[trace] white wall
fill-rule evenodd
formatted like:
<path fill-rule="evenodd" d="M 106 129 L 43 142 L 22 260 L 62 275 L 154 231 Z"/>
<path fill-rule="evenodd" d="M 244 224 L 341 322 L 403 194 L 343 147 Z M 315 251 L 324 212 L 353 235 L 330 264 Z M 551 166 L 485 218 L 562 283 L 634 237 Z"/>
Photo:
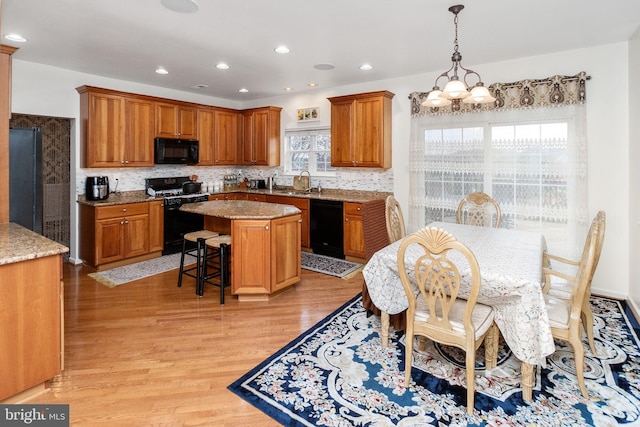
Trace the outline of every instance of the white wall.
<path fill-rule="evenodd" d="M 589 210 L 592 217 L 601 208 L 607 212 L 607 233 L 601 260 L 593 282 L 593 292 L 625 299 L 629 293 L 629 223 L 629 103 L 627 94 L 629 89 L 629 43 L 625 42 L 577 50 L 482 65 L 465 64 L 481 74 L 487 85 L 497 81 L 507 82 L 530 78 L 542 78 L 557 74 L 571 75 L 584 70 L 593 78 L 587 83 L 587 102 L 589 153 Z M 247 108 L 266 105 L 282 106 L 282 129 L 301 127 L 295 120 L 296 109 L 315 106 L 320 108 L 321 121 L 309 125 L 328 125 L 330 118 L 328 97 L 369 91 L 388 90 L 396 94 L 393 100 L 393 164 L 394 192 L 406 212 L 408 200 L 408 155 L 410 112 L 408 94 L 414 91 L 427 91 L 432 87 L 437 73 L 430 73 L 389 80 L 359 84 L 330 89 L 319 88 L 296 94 L 290 94 L 237 105 L 226 105 L 220 100 L 200 100 L 189 94 L 126 82 L 112 80 L 18 61 L 14 61 L 12 112 L 77 118 L 79 105 L 75 87 L 85 84 L 235 108 Z M 617 81 L 615 100 L 609 93 L 609 83 Z M 78 149 L 74 153 L 76 166 Z"/>
<path fill-rule="evenodd" d="M 629 56 L 630 60 L 629 75 L 636 77 L 635 79 L 630 79 L 629 94 L 629 156 L 628 160 L 630 173 L 629 178 L 629 220 L 628 224 L 629 232 L 629 299 L 636 313 L 640 313 L 640 285 L 636 281 L 640 276 L 640 243 L 640 196 L 640 168 L 638 168 L 640 157 L 640 113 L 640 83 L 637 78 L 640 74 L 640 28 L 633 35 L 629 45 Z"/>

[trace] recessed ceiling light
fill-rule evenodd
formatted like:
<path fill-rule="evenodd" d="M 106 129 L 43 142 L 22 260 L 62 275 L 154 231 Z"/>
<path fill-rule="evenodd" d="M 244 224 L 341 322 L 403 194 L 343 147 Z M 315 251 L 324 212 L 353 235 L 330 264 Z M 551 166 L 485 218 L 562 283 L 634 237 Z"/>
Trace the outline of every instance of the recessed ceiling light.
<path fill-rule="evenodd" d="M 294 89 L 290 87 L 286 87 L 282 90 L 287 91 L 293 91 Z"/>
<path fill-rule="evenodd" d="M 199 84 L 192 86 L 192 88 L 197 89 L 201 89 L 208 88 L 208 85 L 204 84 Z"/>
<path fill-rule="evenodd" d="M 286 48 L 288 47 L 282 45 L 275 48 L 274 51 L 281 54 L 285 54 L 290 52 L 289 48 Z"/>
<path fill-rule="evenodd" d="M 12 34 L 7 34 L 3 37 L 5 37 L 5 39 L 16 42 L 26 42 L 27 40 L 19 34 L 11 33 Z"/>
<path fill-rule="evenodd" d="M 241 88 L 237 91 L 241 93 L 246 93 L 250 91 L 246 88 Z"/>
<path fill-rule="evenodd" d="M 229 69 L 229 65 L 225 63 L 221 62 L 216 65 L 216 68 L 223 70 Z"/>
<path fill-rule="evenodd" d="M 365 63 L 366 64 L 363 64 L 359 67 L 360 69 L 365 71 L 373 69 L 373 66 Z"/>
<path fill-rule="evenodd" d="M 306 86 L 310 87 L 314 88 L 312 87 L 316 87 L 319 85 L 316 83 L 308 83 L 308 85 Z"/>
<path fill-rule="evenodd" d="M 195 0 L 161 0 L 161 4 L 168 9 L 180 13 L 194 13 L 199 10 L 199 6 Z"/>
<path fill-rule="evenodd" d="M 164 67 L 157 67 L 155 71 L 156 73 L 165 75 L 169 73 Z"/>
<path fill-rule="evenodd" d="M 331 64 L 325 63 L 323 64 L 317 64 L 313 67 L 316 69 L 321 70 L 330 70 L 335 68 L 335 66 Z"/>

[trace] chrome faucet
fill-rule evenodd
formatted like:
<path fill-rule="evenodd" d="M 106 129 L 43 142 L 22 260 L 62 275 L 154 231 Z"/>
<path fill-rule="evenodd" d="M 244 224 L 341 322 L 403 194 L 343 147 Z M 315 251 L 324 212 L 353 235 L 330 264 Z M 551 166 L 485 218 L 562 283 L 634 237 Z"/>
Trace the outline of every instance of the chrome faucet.
<path fill-rule="evenodd" d="M 301 181 L 302 176 L 305 172 L 308 176 L 308 180 L 307 187 L 304 191 L 309 192 L 311 192 L 311 179 L 310 172 L 307 170 L 302 170 L 299 175 L 298 177 L 298 181 Z"/>

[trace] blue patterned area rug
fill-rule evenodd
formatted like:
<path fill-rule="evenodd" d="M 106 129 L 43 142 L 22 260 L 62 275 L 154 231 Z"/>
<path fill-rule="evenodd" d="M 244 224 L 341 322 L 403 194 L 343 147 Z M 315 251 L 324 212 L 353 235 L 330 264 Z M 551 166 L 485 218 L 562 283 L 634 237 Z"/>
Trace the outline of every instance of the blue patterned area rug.
<path fill-rule="evenodd" d="M 346 279 L 350 278 L 364 267 L 362 264 L 340 259 L 322 255 L 306 252 L 302 252 L 301 257 L 301 268 L 308 270 L 330 275 Z"/>
<path fill-rule="evenodd" d="M 591 399 L 584 399 L 578 389 L 573 362 L 573 354 L 567 343 L 556 341 L 557 351 L 549 357 L 546 368 L 537 367 L 532 403 L 523 402 L 520 386 L 520 364 L 503 344 L 500 351 L 499 364 L 487 377 L 481 362 L 476 368 L 476 395 L 474 416 L 467 416 L 464 358 L 458 364 L 456 352 L 446 347 L 432 347 L 415 359 L 411 377 L 416 383 L 415 389 L 404 389 L 404 337 L 397 333 L 391 333 L 388 349 L 381 348 L 379 317 L 367 317 L 357 296 L 231 385 L 229 389 L 285 426 L 464 426 L 468 425 L 501 426 L 591 426 L 640 425 L 640 351 L 638 335 L 640 328 L 623 301 L 595 297 L 591 301 L 595 318 L 594 330 L 599 357 L 591 355 L 585 336 L 585 381 Z M 479 351 L 479 363 L 484 360 L 482 347 Z"/>

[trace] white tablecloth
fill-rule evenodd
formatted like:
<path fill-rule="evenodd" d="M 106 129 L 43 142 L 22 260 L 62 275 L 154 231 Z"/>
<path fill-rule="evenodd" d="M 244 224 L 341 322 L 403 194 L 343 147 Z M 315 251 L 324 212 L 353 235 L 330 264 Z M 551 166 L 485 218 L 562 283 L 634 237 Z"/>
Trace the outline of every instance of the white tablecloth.
<path fill-rule="evenodd" d="M 542 276 L 541 270 L 542 254 L 546 247 L 544 236 L 538 233 L 470 226 L 452 223 L 436 222 L 428 226 L 441 228 L 449 232 L 470 248 L 475 255 L 479 265 L 482 279 L 478 302 L 492 306 L 495 312 L 495 320 L 505 340 L 517 358 L 526 363 L 545 365 L 546 356 L 554 352 L 555 348 L 543 297 L 541 284 Z M 398 274 L 397 256 L 400 240 L 378 251 L 364 267 L 363 274 L 372 301 L 381 310 L 391 314 L 399 313 L 408 307 L 408 301 Z M 415 262 L 408 251 L 406 258 L 406 263 L 411 269 Z M 461 276 L 469 278 L 470 272 L 461 269 Z M 468 289 L 461 293 L 462 297 L 468 293 Z"/>

